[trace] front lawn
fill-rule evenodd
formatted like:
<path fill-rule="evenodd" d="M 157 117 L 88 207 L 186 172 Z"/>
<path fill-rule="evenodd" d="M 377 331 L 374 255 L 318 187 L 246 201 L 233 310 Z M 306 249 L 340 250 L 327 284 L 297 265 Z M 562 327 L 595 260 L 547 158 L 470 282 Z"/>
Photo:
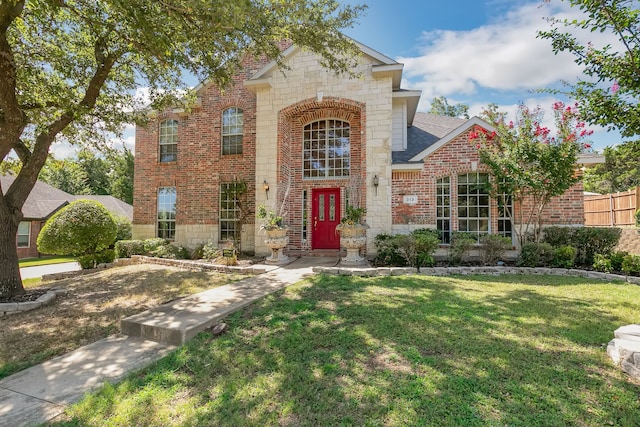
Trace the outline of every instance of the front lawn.
<path fill-rule="evenodd" d="M 27 258 L 19 260 L 19 268 L 47 265 L 57 264 L 61 263 L 74 262 L 78 260 L 74 257 L 64 256 L 45 256 L 38 258 Z"/>
<path fill-rule="evenodd" d="M 218 338 L 206 332 L 172 354 L 117 385 L 108 385 L 68 410 L 69 425 L 158 425 L 265 426 L 269 425 L 310 426 L 338 425 L 431 426 L 571 426 L 637 426 L 640 419 L 640 384 L 629 379 L 609 361 L 604 348 L 618 326 L 640 322 L 640 286 L 545 276 L 466 277 L 432 277 L 418 276 L 370 278 L 315 276 L 253 305 L 227 319 L 229 331 Z"/>
<path fill-rule="evenodd" d="M 24 283 L 29 289 L 54 287 L 65 289 L 66 293 L 57 297 L 51 304 L 35 310 L 0 318 L 0 379 L 26 368 L 119 332 L 121 319 L 174 299 L 226 284 L 242 277 L 209 272 L 186 271 L 175 268 L 144 264 L 103 270 L 95 273 L 57 281 L 42 282 L 40 278 Z"/>

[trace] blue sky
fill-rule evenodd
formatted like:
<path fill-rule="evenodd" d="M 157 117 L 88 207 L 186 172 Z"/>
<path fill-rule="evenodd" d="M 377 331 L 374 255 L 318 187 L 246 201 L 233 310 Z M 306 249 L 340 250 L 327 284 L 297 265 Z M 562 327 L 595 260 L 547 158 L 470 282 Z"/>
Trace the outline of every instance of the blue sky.
<path fill-rule="evenodd" d="M 505 111 L 513 113 L 520 102 L 533 106 L 539 105 L 548 111 L 557 98 L 549 94 L 535 92 L 539 89 L 563 87 L 561 81 L 576 82 L 582 71 L 574 62 L 573 56 L 569 54 L 554 55 L 549 41 L 535 38 L 537 31 L 551 28 L 546 17 L 579 18 L 578 11 L 569 7 L 567 2 L 556 0 L 546 3 L 541 0 L 394 0 L 344 0 L 347 4 L 366 3 L 368 8 L 356 27 L 344 32 L 352 38 L 396 60 L 405 64 L 403 86 L 408 89 L 421 89 L 423 93 L 419 111 L 427 111 L 434 96 L 445 96 L 451 103 L 463 103 L 469 105 L 471 115 L 479 114 L 488 103 L 496 103 Z M 619 133 L 592 126 L 594 133 L 592 137 L 595 149 L 601 150 L 608 145 L 614 145 L 622 141 Z M 582 41 L 590 41 L 597 45 L 612 42 L 610 35 L 590 32 L 579 35 Z M 551 122 L 551 112 L 547 118 Z M 566 102 L 574 100 L 559 99 Z"/>
<path fill-rule="evenodd" d="M 355 27 L 344 31 L 350 37 L 404 64 L 403 88 L 423 90 L 419 111 L 427 111 L 434 97 L 445 96 L 450 104 L 467 103 L 471 115 L 477 115 L 490 103 L 498 104 L 501 110 L 513 114 L 520 102 L 533 107 L 538 105 L 549 111 L 558 97 L 535 91 L 547 88 L 562 88 L 561 81 L 575 82 L 581 74 L 581 68 L 575 64 L 571 54 L 554 55 L 549 41 L 536 38 L 537 31 L 550 28 L 548 17 L 580 19 L 579 11 L 569 8 L 568 1 L 516 0 L 341 0 L 348 4 L 367 4 L 368 8 Z M 606 146 L 622 142 L 619 133 L 592 126 L 594 133 L 591 138 L 595 149 L 601 151 Z M 610 34 L 584 32 L 579 40 L 599 46 L 608 43 L 617 44 Z M 52 148 L 58 158 L 73 155 L 75 149 L 67 144 L 55 144 Z M 125 144 L 132 149 L 134 142 L 133 128 L 129 127 L 120 142 L 114 141 L 114 146 Z M 548 112 L 545 125 L 552 127 L 552 115 Z M 574 102 L 568 99 L 559 99 L 565 102 Z"/>

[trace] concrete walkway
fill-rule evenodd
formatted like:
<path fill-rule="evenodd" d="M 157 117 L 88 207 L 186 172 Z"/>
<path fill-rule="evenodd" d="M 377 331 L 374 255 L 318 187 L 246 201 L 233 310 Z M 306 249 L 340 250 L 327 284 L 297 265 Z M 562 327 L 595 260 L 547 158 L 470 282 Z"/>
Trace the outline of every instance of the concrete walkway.
<path fill-rule="evenodd" d="M 49 264 L 45 265 L 28 267 L 24 267 L 20 268 L 21 275 L 22 279 L 37 278 L 47 274 L 52 274 L 65 272 L 81 270 L 81 265 L 77 262 L 65 262 L 67 263 Z"/>
<path fill-rule="evenodd" d="M 122 335 L 115 335 L 0 380 L 0 426 L 30 426 L 52 420 L 63 413 L 65 406 L 78 401 L 85 394 L 99 387 L 106 381 L 114 383 L 124 378 L 128 373 L 140 369 L 161 358 L 177 347 L 173 343 L 151 341 L 142 338 Z M 138 315 L 141 325 L 153 318 L 151 322 L 162 326 L 172 322 L 179 337 L 176 342 L 182 342 L 231 313 L 265 296 L 313 274 L 312 268 L 322 266 L 329 267 L 337 264 L 338 258 L 309 257 L 297 259 L 290 264 L 261 275 L 246 279 L 218 288 L 188 297 L 188 303 L 183 303 L 184 299 L 168 304 L 165 309 L 159 308 Z M 167 335 L 173 338 L 164 341 L 174 341 L 175 334 L 171 332 Z"/>

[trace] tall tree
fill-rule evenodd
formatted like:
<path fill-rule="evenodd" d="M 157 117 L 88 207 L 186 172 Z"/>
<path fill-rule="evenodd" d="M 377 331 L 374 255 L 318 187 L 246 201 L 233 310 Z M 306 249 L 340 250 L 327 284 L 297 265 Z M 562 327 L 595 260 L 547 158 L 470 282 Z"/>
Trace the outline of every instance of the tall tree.
<path fill-rule="evenodd" d="M 125 147 L 122 151 L 113 151 L 106 157 L 110 165 L 109 179 L 110 183 L 110 194 L 115 197 L 128 203 L 133 205 L 133 190 L 134 168 L 134 156 L 132 152 Z"/>
<path fill-rule="evenodd" d="M 138 85 L 148 85 L 153 109 L 185 99 L 184 72 L 222 86 L 230 83 L 245 54 L 279 60 L 281 41 L 287 39 L 318 54 L 326 66 L 339 72 L 349 72 L 357 60 L 358 52 L 354 43 L 338 30 L 352 25 L 364 6 L 343 6 L 336 0 L 230 0 L 226 1 L 192 0 L 155 1 L 143 0 L 2 0 L 0 7 L 0 162 L 4 162 L 12 149 L 19 157 L 23 165 L 12 185 L 0 193 L 0 296 L 12 296 L 23 292 L 18 265 L 15 241 L 18 225 L 22 217 L 21 209 L 46 161 L 50 146 L 56 139 L 65 138 L 69 141 L 104 141 L 104 132 L 121 133 L 124 121 L 143 120 L 142 107 L 133 94 Z"/>
<path fill-rule="evenodd" d="M 429 112 L 429 113 L 449 116 L 454 117 L 458 117 L 467 119 L 469 118 L 468 111 L 468 105 L 464 104 L 449 105 L 448 100 L 443 96 L 439 97 L 433 98 Z"/>
<path fill-rule="evenodd" d="M 60 160 L 50 157 L 42 169 L 39 175 L 39 179 L 54 187 L 73 195 L 82 195 L 93 194 L 88 183 L 89 180 L 85 169 L 74 159 L 64 159 Z"/>
<path fill-rule="evenodd" d="M 583 73 L 588 77 L 569 87 L 567 94 L 580 102 L 585 120 L 590 123 L 620 130 L 623 136 L 640 135 L 640 39 L 639 35 L 640 23 L 640 11 L 637 0 L 559 0 L 569 2 L 571 6 L 579 9 L 586 17 L 582 20 L 552 20 L 554 26 L 551 30 L 538 32 L 539 37 L 551 40 L 553 50 L 556 54 L 565 51 L 574 55 L 576 63 L 583 67 Z M 585 30 L 596 32 L 613 34 L 619 41 L 617 46 L 610 44 L 598 46 L 590 42 L 586 44 L 580 42 L 576 36 L 560 28 L 572 28 L 574 32 Z"/>
<path fill-rule="evenodd" d="M 625 191 L 629 189 L 640 185 L 640 141 L 627 141 L 616 146 L 604 148 L 605 162 L 587 169 L 584 174 L 584 184 L 585 190 L 600 193 L 607 193 Z"/>

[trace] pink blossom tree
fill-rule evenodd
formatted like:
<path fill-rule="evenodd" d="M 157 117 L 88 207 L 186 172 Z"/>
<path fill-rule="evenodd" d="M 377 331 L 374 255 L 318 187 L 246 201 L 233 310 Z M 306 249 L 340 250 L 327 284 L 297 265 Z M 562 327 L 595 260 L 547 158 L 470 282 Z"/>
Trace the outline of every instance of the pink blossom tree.
<path fill-rule="evenodd" d="M 476 127 L 469 135 L 469 141 L 477 146 L 480 160 L 487 168 L 491 175 L 489 192 L 501 204 L 505 204 L 505 196 L 512 199 L 511 209 L 506 209 L 521 246 L 532 236 L 536 242 L 540 241 L 544 209 L 553 197 L 562 195 L 581 179 L 576 172 L 577 157 L 579 153 L 592 150 L 586 139 L 592 133 L 581 119 L 578 105 L 568 106 L 561 102 L 557 102 L 552 106 L 556 128 L 555 134 L 541 123 L 545 112 L 539 107 L 532 109 L 524 105 L 519 106 L 514 121 L 506 122 L 506 115 L 493 106 L 483 111 L 483 118 L 493 126 L 493 130 Z"/>

